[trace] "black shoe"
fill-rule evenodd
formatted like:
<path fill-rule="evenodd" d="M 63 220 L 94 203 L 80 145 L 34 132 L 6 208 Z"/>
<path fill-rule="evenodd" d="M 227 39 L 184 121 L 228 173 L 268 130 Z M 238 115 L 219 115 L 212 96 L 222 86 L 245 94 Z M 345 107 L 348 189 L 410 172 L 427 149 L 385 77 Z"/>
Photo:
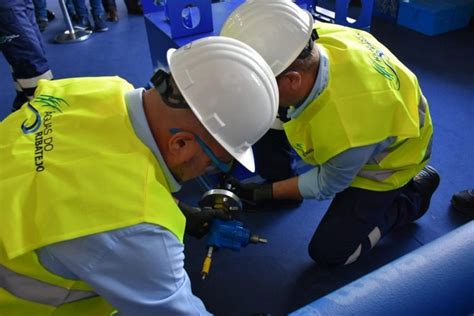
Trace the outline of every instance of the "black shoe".
<path fill-rule="evenodd" d="M 28 99 L 24 93 L 25 92 L 18 92 L 17 90 L 17 93 L 12 105 L 12 109 L 11 111 L 12 113 L 16 111 L 21 108 L 21 107 L 24 103 L 28 102 Z"/>
<path fill-rule="evenodd" d="M 452 196 L 451 203 L 454 209 L 457 211 L 466 215 L 474 216 L 474 189 L 470 189 L 462 191 L 456 193 Z"/>
<path fill-rule="evenodd" d="M 439 185 L 440 181 L 440 176 L 436 169 L 431 166 L 427 165 L 413 178 L 413 185 L 416 190 L 422 195 L 422 199 L 419 212 L 415 216 L 412 220 L 413 221 L 417 220 L 425 214 L 429 207 L 430 201 L 433 194 Z"/>
<path fill-rule="evenodd" d="M 48 20 L 38 20 L 37 22 L 40 32 L 44 32 L 48 25 Z"/>
<path fill-rule="evenodd" d="M 49 10 L 47 10 L 47 16 L 48 22 L 49 22 L 55 19 L 55 13 Z"/>
<path fill-rule="evenodd" d="M 133 3 L 129 3 L 129 2 L 130 1 L 126 2 L 127 10 L 128 14 L 133 15 L 143 15 L 144 13 L 143 8 L 140 2 L 141 1 L 134 1 Z"/>
<path fill-rule="evenodd" d="M 108 27 L 106 23 L 105 18 L 102 16 L 94 16 L 94 23 L 95 27 L 94 30 L 96 32 L 104 32 L 108 31 Z"/>
<path fill-rule="evenodd" d="M 78 17 L 78 20 L 76 24 L 74 24 L 74 28 L 80 30 L 92 30 L 92 26 L 88 17 Z"/>
<path fill-rule="evenodd" d="M 77 25 L 80 21 L 80 19 L 78 15 L 74 13 L 72 14 L 70 14 L 70 18 L 73 25 Z"/>
<path fill-rule="evenodd" d="M 116 9 L 111 9 L 111 10 L 107 12 L 107 21 L 114 22 L 118 22 L 119 18 L 118 14 Z"/>

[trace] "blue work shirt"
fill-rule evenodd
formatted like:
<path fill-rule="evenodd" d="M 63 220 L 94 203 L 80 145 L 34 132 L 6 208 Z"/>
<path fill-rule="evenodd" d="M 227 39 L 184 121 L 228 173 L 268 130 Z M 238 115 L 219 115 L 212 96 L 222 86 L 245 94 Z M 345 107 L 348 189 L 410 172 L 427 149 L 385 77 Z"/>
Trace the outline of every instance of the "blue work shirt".
<path fill-rule="evenodd" d="M 387 148 L 395 141 L 395 137 L 390 137 L 381 142 L 364 146 L 351 148 L 344 151 L 325 162 L 324 164 L 318 165 L 298 177 L 298 188 L 303 198 L 313 198 L 319 200 L 331 199 L 338 193 L 347 188 L 364 165 L 371 161 L 372 158 Z M 288 112 L 288 117 L 291 119 L 296 118 L 312 102 L 323 92 L 327 85 L 329 73 L 330 61 L 323 48 L 316 44 L 315 46 L 318 50 L 320 54 L 320 65 L 315 83 L 310 93 L 303 103 L 295 108 L 291 108 Z"/>
<path fill-rule="evenodd" d="M 200 299 L 193 295 L 189 278 L 184 268 L 184 246 L 173 233 L 158 225 L 144 223 L 102 233 L 90 235 L 50 245 L 37 250 L 41 263 L 50 271 L 69 279 L 79 279 L 87 283 L 99 294 L 118 310 L 120 316 L 177 315 L 209 315 Z M 162 167 L 168 182 L 173 191 L 179 190 L 180 186 L 166 166 L 152 135 L 145 116 L 142 103 L 143 89 L 137 89 L 125 95 L 131 121 L 137 135 L 152 151 Z"/>

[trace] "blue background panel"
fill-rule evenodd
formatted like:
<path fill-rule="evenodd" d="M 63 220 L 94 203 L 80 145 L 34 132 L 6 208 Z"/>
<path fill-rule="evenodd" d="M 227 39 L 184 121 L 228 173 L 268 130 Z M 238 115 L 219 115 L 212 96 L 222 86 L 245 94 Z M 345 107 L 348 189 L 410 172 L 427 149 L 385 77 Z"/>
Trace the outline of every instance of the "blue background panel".
<path fill-rule="evenodd" d="M 172 38 L 176 38 L 189 36 L 197 34 L 212 32 L 213 30 L 213 22 L 212 15 L 211 0 L 173 0 L 171 1 L 166 1 L 164 11 L 166 15 L 168 25 L 169 23 Z"/>
<path fill-rule="evenodd" d="M 164 11 L 159 11 L 148 14 L 145 15 L 145 22 L 148 40 L 153 66 L 155 68 L 164 66 L 167 67 L 166 52 L 169 48 L 175 48 L 183 46 L 192 41 L 207 36 L 213 36 L 218 35 L 221 28 L 226 18 L 243 0 L 236 0 L 232 1 L 212 3 L 212 7 L 213 31 L 190 35 L 189 37 L 173 38 L 171 30 L 171 26 L 168 22 Z"/>

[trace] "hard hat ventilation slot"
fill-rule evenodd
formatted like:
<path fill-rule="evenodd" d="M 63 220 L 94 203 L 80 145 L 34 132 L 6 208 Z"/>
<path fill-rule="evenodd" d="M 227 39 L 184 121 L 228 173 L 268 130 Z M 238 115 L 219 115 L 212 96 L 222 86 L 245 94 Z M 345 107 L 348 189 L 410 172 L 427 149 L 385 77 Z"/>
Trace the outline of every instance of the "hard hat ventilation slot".
<path fill-rule="evenodd" d="M 213 113 L 213 114 L 203 119 L 203 123 L 208 129 L 211 133 L 218 133 L 224 126 L 225 128 L 225 124 L 219 117 L 216 113 Z"/>

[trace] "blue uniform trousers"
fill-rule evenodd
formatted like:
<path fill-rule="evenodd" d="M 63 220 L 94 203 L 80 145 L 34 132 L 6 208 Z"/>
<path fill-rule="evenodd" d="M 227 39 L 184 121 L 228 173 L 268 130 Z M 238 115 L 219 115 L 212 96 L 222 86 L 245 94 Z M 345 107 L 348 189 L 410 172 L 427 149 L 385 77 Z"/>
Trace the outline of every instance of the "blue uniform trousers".
<path fill-rule="evenodd" d="M 378 241 L 394 229 L 405 225 L 422 215 L 421 206 L 423 195 L 414 187 L 413 180 L 403 187 L 395 190 L 380 192 L 350 187 L 336 195 L 314 234 L 308 248 L 310 256 L 322 267 L 331 267 L 349 264 L 365 256 L 375 245 Z"/>
<path fill-rule="evenodd" d="M 14 110 L 18 108 L 32 96 L 37 85 L 38 79 L 51 79 L 52 75 L 47 61 L 40 31 L 36 22 L 34 8 L 32 0 L 0 0 L 0 49 L 11 67 L 17 95 L 13 105 Z"/>

